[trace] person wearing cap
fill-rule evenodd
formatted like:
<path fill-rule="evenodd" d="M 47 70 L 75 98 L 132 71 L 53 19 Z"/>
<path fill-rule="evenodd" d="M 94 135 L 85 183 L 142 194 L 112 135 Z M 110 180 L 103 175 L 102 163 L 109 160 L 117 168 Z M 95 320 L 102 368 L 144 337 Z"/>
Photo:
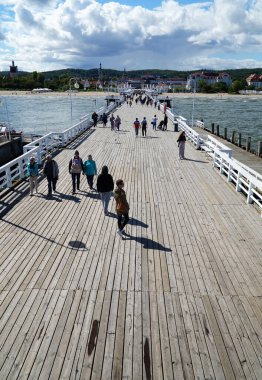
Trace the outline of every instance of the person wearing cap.
<path fill-rule="evenodd" d="M 29 162 L 27 165 L 27 177 L 29 177 L 30 191 L 30 196 L 33 196 L 33 190 L 35 187 L 35 191 L 37 194 L 38 186 L 38 176 L 39 172 L 38 169 L 38 165 L 34 157 L 31 157 Z"/>
<path fill-rule="evenodd" d="M 57 162 L 53 159 L 51 154 L 49 154 L 46 156 L 46 160 L 44 164 L 43 171 L 44 175 L 46 175 L 48 183 L 48 196 L 51 196 L 52 194 L 52 189 L 55 193 L 56 191 L 56 185 L 58 180 L 59 170 Z"/>

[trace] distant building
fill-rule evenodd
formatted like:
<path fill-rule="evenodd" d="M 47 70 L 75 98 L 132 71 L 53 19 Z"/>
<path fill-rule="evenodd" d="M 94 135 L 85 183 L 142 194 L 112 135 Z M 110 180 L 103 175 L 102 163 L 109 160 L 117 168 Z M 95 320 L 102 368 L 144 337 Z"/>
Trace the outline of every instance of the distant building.
<path fill-rule="evenodd" d="M 16 76 L 18 71 L 18 70 L 17 66 L 14 65 L 14 61 L 12 61 L 12 66 L 10 66 L 10 77 L 12 78 Z"/>
<path fill-rule="evenodd" d="M 228 86 L 232 85 L 232 80 L 229 74 L 224 72 L 220 73 L 216 72 L 203 71 L 201 72 L 197 72 L 189 75 L 187 82 L 187 89 L 191 89 L 192 90 L 195 86 L 197 91 L 198 87 L 198 82 L 201 80 L 205 81 L 207 84 L 211 85 L 217 83 L 224 83 Z"/>
<path fill-rule="evenodd" d="M 253 87 L 258 88 L 262 87 L 262 75 L 256 74 L 251 74 L 247 79 L 246 77 L 246 81 L 249 87 L 250 86 L 255 86 Z"/>

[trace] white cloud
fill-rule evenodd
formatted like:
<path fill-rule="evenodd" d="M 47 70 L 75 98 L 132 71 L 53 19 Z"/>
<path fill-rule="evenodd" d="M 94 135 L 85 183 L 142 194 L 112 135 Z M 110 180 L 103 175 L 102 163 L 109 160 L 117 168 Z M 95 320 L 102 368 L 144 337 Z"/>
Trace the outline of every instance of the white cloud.
<path fill-rule="evenodd" d="M 42 71 L 70 67 L 88 68 L 97 67 L 101 61 L 103 67 L 128 70 L 143 68 L 184 69 L 191 70 L 205 67 L 219 69 L 234 67 L 244 67 L 253 64 L 257 67 L 261 64 L 262 43 L 261 39 L 262 27 L 262 0 L 218 0 L 181 6 L 180 1 L 171 0 L 163 1 L 161 6 L 153 10 L 146 9 L 141 6 L 133 7 L 114 2 L 109 2 L 103 5 L 95 0 L 67 0 L 63 1 L 25 0 L 5 0 L 5 5 L 13 6 L 15 16 L 13 20 L 1 18 L 0 44 L 5 37 L 5 45 L 2 49 L 2 66 L 0 70 L 6 70 L 13 59 L 20 69 L 31 71 L 35 70 Z M 241 55 L 245 60 L 236 58 Z"/>

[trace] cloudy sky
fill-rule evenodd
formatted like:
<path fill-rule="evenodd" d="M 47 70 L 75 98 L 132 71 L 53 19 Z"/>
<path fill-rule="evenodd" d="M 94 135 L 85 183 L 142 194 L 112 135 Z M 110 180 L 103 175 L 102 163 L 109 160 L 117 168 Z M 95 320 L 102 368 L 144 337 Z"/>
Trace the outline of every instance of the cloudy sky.
<path fill-rule="evenodd" d="M 0 0 L 0 71 L 9 69 L 12 59 L 20 70 L 37 72 L 67 68 L 81 68 L 86 69 L 98 67 L 101 62 L 103 68 L 134 70 L 155 68 L 180 70 L 221 69 L 249 67 L 249 68 L 262 67 L 262 0 L 213 0 L 209 1 L 195 0 L 121 0 L 112 2 L 103 0 Z"/>

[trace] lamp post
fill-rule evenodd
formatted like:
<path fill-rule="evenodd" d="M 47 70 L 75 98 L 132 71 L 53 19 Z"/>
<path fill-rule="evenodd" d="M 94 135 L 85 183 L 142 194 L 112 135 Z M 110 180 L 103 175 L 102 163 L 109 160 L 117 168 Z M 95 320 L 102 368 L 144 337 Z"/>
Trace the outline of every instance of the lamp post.
<path fill-rule="evenodd" d="M 79 85 L 77 79 L 78 78 L 73 78 L 75 77 L 71 78 L 70 77 L 69 84 L 70 99 L 71 111 L 71 127 L 72 125 L 72 93 L 71 82 L 74 81 L 75 81 L 74 83 L 74 87 L 75 89 L 79 89 Z"/>
<path fill-rule="evenodd" d="M 194 115 L 195 101 L 196 85 L 196 80 L 194 79 L 192 79 L 193 84 L 194 82 L 193 93 L 193 97 L 192 112 L 192 129 L 194 125 Z"/>

